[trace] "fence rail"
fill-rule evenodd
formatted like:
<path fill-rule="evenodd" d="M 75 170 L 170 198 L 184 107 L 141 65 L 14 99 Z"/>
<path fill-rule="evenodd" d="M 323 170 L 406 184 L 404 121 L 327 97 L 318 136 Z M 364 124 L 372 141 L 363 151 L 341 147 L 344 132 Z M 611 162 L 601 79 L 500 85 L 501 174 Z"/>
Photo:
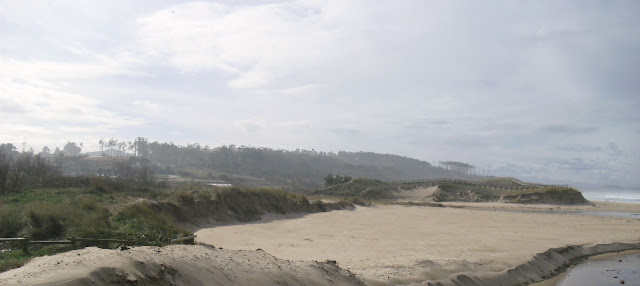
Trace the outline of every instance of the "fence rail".
<path fill-rule="evenodd" d="M 175 239 L 170 240 L 170 244 L 174 244 L 174 243 L 186 241 L 186 243 L 193 244 L 195 244 L 195 238 L 198 237 L 194 234 L 189 236 Z"/>
<path fill-rule="evenodd" d="M 71 237 L 66 240 L 32 240 L 26 237 L 22 237 L 18 238 L 0 238 L 0 242 L 16 242 L 21 244 L 24 253 L 29 253 L 28 246 L 34 244 L 65 244 L 72 245 L 75 250 L 78 242 L 97 243 L 121 243 L 130 246 L 134 244 L 134 240 L 128 239 L 111 239 L 89 238 L 81 238 Z M 195 244 L 196 235 L 192 233 L 192 235 L 180 238 L 172 239 L 170 241 L 170 245 L 178 242 L 185 242 L 191 244 Z"/>
<path fill-rule="evenodd" d="M 128 239 L 109 239 L 87 238 L 81 238 L 71 237 L 67 240 L 32 240 L 23 236 L 22 238 L 0 238 L 0 242 L 18 242 L 22 245 L 22 249 L 24 253 L 29 253 L 28 246 L 34 244 L 65 244 L 72 245 L 75 250 L 78 242 L 99 243 L 122 243 L 126 245 L 132 245 L 135 241 Z"/>

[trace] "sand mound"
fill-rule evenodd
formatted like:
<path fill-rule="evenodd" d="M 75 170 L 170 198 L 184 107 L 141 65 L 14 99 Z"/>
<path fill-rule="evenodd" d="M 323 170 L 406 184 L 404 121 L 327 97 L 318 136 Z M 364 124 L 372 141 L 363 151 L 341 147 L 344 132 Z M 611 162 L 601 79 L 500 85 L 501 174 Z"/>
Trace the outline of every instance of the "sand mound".
<path fill-rule="evenodd" d="M 120 285 L 124 284 L 141 285 L 362 285 L 350 272 L 341 269 L 334 263 L 305 262 L 301 261 L 295 262 L 279 259 L 263 251 L 250 251 L 224 250 L 202 245 L 192 246 L 144 247 L 137 247 L 127 250 L 109 250 L 92 247 L 51 256 L 35 258 L 23 267 L 0 274 L 0 285 Z"/>
<path fill-rule="evenodd" d="M 429 187 L 419 187 L 414 189 L 406 190 L 400 190 L 395 192 L 395 201 L 426 201 L 428 202 L 433 200 L 434 193 L 438 190 L 438 186 L 433 186 Z"/>

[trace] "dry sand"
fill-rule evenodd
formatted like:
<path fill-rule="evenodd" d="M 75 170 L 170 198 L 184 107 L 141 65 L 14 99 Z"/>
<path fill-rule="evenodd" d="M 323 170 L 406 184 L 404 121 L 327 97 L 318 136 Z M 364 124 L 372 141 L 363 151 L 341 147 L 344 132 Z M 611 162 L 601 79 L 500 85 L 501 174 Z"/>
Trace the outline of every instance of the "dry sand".
<path fill-rule="evenodd" d="M 361 285 L 360 281 L 348 272 L 340 269 L 333 263 L 321 263 L 308 261 L 294 262 L 278 259 L 262 251 L 240 251 L 215 249 L 208 246 L 199 245 L 195 246 L 137 247 L 125 251 L 102 249 L 92 247 L 51 256 L 35 258 L 25 266 L 0 274 L 0 285 L 275 285 Z"/>
<path fill-rule="evenodd" d="M 336 260 L 339 266 L 350 270 L 370 283 L 380 282 L 403 283 L 415 281 L 445 279 L 451 274 L 463 271 L 501 271 L 529 261 L 534 255 L 555 247 L 584 244 L 640 241 L 640 220 L 567 214 L 524 213 L 453 208 L 388 206 L 360 207 L 353 211 L 339 211 L 311 214 L 295 219 L 288 219 L 284 216 L 271 215 L 262 222 L 202 229 L 196 233 L 199 241 L 209 243 L 226 248 L 250 250 L 260 248 L 279 258 L 293 260 Z M 560 207 L 545 205 L 530 205 L 482 204 L 483 209 L 507 208 L 511 210 L 549 210 L 569 211 L 576 207 Z M 600 210 L 640 212 L 640 205 L 608 203 L 600 206 Z M 598 208 L 584 206 L 575 211 L 592 211 Z"/>

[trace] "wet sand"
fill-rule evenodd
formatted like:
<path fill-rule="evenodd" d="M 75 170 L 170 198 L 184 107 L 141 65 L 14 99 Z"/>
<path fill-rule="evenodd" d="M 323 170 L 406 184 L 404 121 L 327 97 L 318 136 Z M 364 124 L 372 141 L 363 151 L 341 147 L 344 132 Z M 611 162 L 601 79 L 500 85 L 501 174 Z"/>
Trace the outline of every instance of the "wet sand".
<path fill-rule="evenodd" d="M 550 214 L 530 212 L 521 213 L 510 211 L 485 211 L 492 206 L 485 204 L 482 211 L 461 206 L 449 208 L 390 206 L 360 207 L 353 211 L 339 211 L 311 214 L 291 220 L 284 216 L 271 215 L 261 222 L 201 229 L 196 233 L 199 241 L 226 248 L 252 250 L 260 248 L 279 258 L 293 260 L 336 260 L 339 266 L 350 270 L 370 283 L 375 281 L 401 283 L 443 279 L 454 273 L 485 271 L 498 272 L 529 261 L 534 255 L 555 247 L 596 243 L 633 242 L 640 240 L 640 220 L 567 214 Z M 576 207 L 568 207 L 498 204 L 498 208 L 531 210 L 538 209 L 570 210 Z M 615 211 L 640 211 L 640 206 L 606 204 L 606 209 L 600 206 L 600 210 Z M 592 210 L 597 207 L 578 207 L 579 211 Z"/>

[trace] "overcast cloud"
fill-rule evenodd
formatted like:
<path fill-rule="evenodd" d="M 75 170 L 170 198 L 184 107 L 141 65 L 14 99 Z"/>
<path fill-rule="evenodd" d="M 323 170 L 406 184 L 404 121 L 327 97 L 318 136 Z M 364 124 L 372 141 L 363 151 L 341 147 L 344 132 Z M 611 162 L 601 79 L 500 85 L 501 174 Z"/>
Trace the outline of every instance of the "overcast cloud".
<path fill-rule="evenodd" d="M 61 146 L 67 141 L 84 142 L 85 149 L 96 150 L 100 137 L 130 140 L 140 135 L 151 140 L 182 144 L 198 142 L 212 147 L 227 144 L 293 149 L 368 151 L 404 155 L 432 162 L 448 160 L 464 161 L 499 175 L 509 175 L 535 181 L 640 186 L 640 36 L 640 1 L 336 1 L 313 0 L 291 1 L 77 1 L 0 1 L 0 141 L 36 148 Z"/>

